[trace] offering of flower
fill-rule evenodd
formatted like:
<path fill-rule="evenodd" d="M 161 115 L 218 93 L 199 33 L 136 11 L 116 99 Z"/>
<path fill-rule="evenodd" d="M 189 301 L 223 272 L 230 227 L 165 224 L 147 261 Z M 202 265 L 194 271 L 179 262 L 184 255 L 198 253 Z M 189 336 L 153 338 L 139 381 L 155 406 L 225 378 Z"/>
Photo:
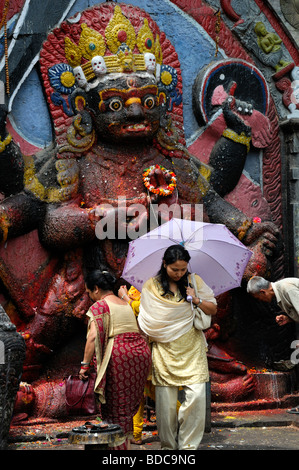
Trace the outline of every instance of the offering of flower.
<path fill-rule="evenodd" d="M 143 173 L 143 181 L 146 188 L 151 192 L 158 195 L 163 196 L 168 196 L 172 194 L 176 186 L 176 176 L 174 172 L 157 164 L 149 167 Z"/>

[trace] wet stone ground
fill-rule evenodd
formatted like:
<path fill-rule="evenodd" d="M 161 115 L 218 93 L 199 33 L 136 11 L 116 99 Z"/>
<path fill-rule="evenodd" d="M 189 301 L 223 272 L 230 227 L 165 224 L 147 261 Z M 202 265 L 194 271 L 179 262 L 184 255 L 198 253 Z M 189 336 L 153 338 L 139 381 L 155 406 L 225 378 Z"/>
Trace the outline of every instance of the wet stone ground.
<path fill-rule="evenodd" d="M 223 413 L 212 414 L 212 423 L 210 432 L 205 433 L 198 450 L 299 450 L 299 415 L 292 415 L 283 410 L 269 410 L 265 412 L 249 412 Z M 36 421 L 32 420 L 30 424 L 19 426 L 12 426 L 10 432 L 8 450 L 84 450 L 84 446 L 71 444 L 68 441 L 68 435 L 72 428 L 85 423 L 85 421 L 48 422 L 41 420 Z M 132 450 L 152 452 L 161 450 L 159 438 L 154 421 L 144 423 L 143 440 L 141 445 L 132 445 Z"/>

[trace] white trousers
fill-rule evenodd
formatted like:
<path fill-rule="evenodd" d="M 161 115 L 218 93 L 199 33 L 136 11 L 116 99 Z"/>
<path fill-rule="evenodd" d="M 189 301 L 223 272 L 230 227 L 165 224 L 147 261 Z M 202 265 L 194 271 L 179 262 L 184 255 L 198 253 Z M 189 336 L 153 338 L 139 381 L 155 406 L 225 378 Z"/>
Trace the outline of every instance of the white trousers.
<path fill-rule="evenodd" d="M 177 403 L 179 387 L 155 386 L 155 402 L 157 425 L 162 450 L 196 450 L 201 442 L 204 433 L 206 412 L 206 383 L 200 383 L 186 386 L 182 386 L 185 393 L 185 399 L 177 411 Z"/>

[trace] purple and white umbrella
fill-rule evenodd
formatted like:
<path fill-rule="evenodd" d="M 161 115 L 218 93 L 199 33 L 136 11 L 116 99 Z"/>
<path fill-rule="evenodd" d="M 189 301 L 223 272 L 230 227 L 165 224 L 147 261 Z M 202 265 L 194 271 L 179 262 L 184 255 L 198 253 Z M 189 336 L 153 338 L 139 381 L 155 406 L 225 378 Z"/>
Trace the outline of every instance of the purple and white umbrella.
<path fill-rule="evenodd" d="M 135 240 L 130 242 L 126 261 L 122 275 L 124 279 L 140 291 L 145 281 L 156 275 L 160 268 L 165 250 L 171 245 L 180 244 L 188 251 L 191 257 L 188 268 L 190 272 L 197 273 L 213 291 L 215 296 L 232 289 L 240 286 L 243 274 L 251 256 L 252 252 L 245 246 L 222 224 L 214 224 L 174 218 Z"/>

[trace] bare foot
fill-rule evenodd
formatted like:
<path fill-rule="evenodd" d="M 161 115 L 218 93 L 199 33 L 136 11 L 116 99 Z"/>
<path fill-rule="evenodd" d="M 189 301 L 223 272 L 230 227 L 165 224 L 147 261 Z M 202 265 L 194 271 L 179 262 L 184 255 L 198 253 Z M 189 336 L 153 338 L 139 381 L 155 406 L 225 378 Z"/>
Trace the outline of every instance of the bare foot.
<path fill-rule="evenodd" d="M 131 439 L 131 443 L 137 445 L 141 445 L 142 443 L 142 439 L 134 440 L 136 439 Z"/>

